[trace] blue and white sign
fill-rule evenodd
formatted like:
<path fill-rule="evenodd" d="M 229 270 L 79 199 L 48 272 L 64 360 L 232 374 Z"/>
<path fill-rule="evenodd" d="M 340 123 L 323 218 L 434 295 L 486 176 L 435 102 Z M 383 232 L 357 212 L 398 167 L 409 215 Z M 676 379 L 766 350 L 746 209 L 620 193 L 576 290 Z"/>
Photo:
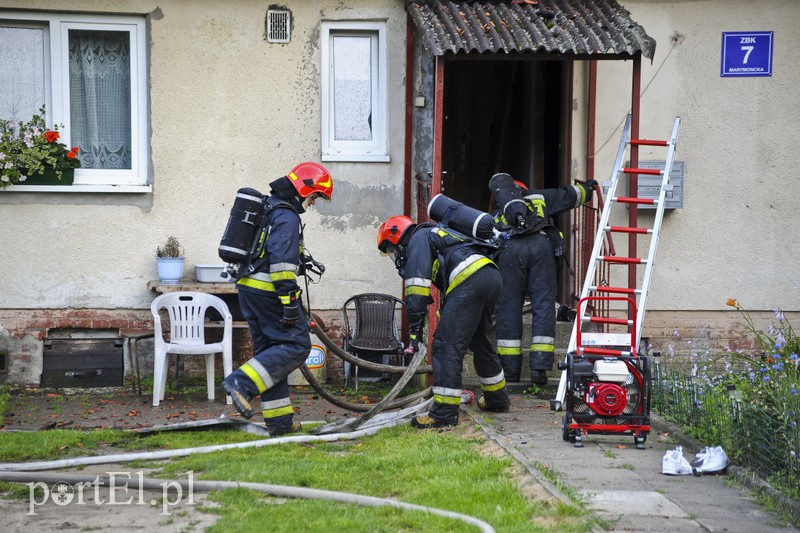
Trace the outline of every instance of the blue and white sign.
<path fill-rule="evenodd" d="M 773 32 L 722 32 L 722 50 L 721 77 L 767 77 L 772 75 L 773 36 Z"/>

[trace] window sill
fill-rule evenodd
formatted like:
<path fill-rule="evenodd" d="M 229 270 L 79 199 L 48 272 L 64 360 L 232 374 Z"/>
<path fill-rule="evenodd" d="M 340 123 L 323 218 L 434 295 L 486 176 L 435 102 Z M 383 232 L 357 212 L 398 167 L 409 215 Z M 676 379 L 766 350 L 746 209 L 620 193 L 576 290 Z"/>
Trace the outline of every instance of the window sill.
<path fill-rule="evenodd" d="M 72 186 L 56 185 L 16 185 L 6 188 L 1 192 L 45 192 L 49 193 L 53 192 L 62 193 L 152 193 L 152 185 L 83 185 L 77 184 Z"/>
<path fill-rule="evenodd" d="M 326 162 L 377 162 L 381 163 L 390 162 L 390 156 L 387 154 L 322 154 L 321 161 Z"/>

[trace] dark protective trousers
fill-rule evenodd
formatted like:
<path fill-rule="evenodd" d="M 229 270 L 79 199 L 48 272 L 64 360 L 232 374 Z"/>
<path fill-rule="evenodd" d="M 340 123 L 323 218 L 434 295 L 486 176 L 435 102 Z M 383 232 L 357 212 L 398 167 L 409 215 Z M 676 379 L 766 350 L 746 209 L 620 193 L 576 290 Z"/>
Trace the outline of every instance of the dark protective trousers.
<path fill-rule="evenodd" d="M 276 293 L 245 287 L 239 287 L 239 303 L 244 317 L 248 324 L 252 339 L 255 356 L 250 360 L 232 373 L 231 378 L 236 379 L 254 398 L 260 394 L 266 428 L 272 432 L 284 432 L 290 428 L 293 420 L 293 409 L 290 402 L 288 379 L 288 375 L 307 359 L 311 346 L 308 324 L 301 306 L 301 315 L 297 323 L 290 325 L 282 325 L 283 307 Z M 261 391 L 259 386 L 251 378 L 254 368 L 258 370 L 265 390 Z M 242 370 L 248 366 L 248 374 Z"/>
<path fill-rule="evenodd" d="M 509 239 L 501 250 L 496 260 L 502 276 L 503 290 L 497 310 L 496 326 L 497 350 L 508 381 L 519 381 L 522 362 L 522 309 L 526 295 L 530 299 L 532 318 L 532 337 L 529 349 L 531 370 L 550 371 L 554 362 L 555 304 L 557 289 L 557 262 L 549 239 L 543 234 L 535 233 Z"/>
<path fill-rule="evenodd" d="M 485 266 L 471 275 L 445 297 L 445 303 L 440 313 L 440 319 L 433 338 L 432 347 L 434 389 L 434 405 L 428 414 L 434 419 L 454 424 L 458 421 L 460 401 L 453 403 L 436 403 L 436 388 L 457 389 L 459 401 L 462 384 L 462 369 L 464 356 L 468 348 L 473 352 L 475 370 L 481 382 L 485 399 L 490 406 L 502 406 L 509 403 L 501 366 L 490 337 L 490 333 L 495 305 L 501 291 L 501 278 L 497 269 L 492 266 Z"/>

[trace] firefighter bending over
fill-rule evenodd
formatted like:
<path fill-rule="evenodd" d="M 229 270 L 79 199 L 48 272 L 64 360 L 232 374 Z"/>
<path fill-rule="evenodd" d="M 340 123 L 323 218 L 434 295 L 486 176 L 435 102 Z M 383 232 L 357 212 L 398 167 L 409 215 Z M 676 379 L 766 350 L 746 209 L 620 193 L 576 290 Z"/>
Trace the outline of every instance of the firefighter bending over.
<path fill-rule="evenodd" d="M 433 338 L 432 349 L 434 387 L 434 405 L 427 415 L 414 417 L 411 424 L 418 428 L 453 426 L 458 423 L 462 386 L 462 364 L 467 347 L 473 351 L 475 369 L 480 381 L 483 394 L 477 405 L 483 410 L 508 411 L 510 403 L 500 362 L 489 337 L 494 308 L 501 291 L 501 278 L 496 266 L 474 242 L 441 226 L 430 223 L 416 224 L 407 216 L 392 216 L 380 226 L 378 234 L 378 248 L 383 253 L 392 255 L 399 274 L 405 281 L 405 296 L 410 338 L 408 353 L 415 352 L 423 340 L 422 335 L 428 305 L 432 303 L 431 284 L 435 285 L 442 295 L 442 305 L 440 319 Z"/>
<path fill-rule="evenodd" d="M 329 172 L 319 164 L 306 162 L 295 167 L 289 174 L 270 183 L 271 190 L 266 222 L 259 238 L 265 246 L 255 271 L 241 278 L 237 283 L 239 304 L 251 334 L 255 356 L 224 379 L 223 384 L 241 415 L 249 420 L 255 412 L 251 400 L 259 395 L 266 428 L 272 436 L 299 430 L 299 424 L 293 424 L 294 411 L 289 396 L 288 375 L 307 359 L 311 347 L 309 325 L 302 306 L 296 274 L 301 263 L 302 233 L 300 215 L 319 198 L 330 202 L 333 186 Z"/>
<path fill-rule="evenodd" d="M 557 290 L 558 265 L 564 254 L 562 237 L 552 217 L 590 201 L 596 181 L 592 180 L 555 189 L 531 190 L 505 173 L 498 173 L 489 180 L 489 187 L 497 201 L 496 225 L 499 230 L 507 232 L 510 237 L 495 258 L 502 275 L 503 291 L 497 311 L 496 323 L 497 349 L 508 382 L 520 382 L 522 363 L 522 309 L 526 296 L 531 300 L 532 336 L 529 351 L 532 384 L 545 386 L 554 361 L 555 309 Z"/>

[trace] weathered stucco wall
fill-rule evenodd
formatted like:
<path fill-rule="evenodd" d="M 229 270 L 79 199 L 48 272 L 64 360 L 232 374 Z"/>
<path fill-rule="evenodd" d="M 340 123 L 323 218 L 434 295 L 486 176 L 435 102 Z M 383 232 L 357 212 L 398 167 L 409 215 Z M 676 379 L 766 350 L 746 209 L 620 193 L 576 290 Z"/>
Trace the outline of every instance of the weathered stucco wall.
<path fill-rule="evenodd" d="M 324 309 L 337 309 L 349 295 L 362 291 L 399 293 L 400 283 L 391 262 L 379 256 L 375 246 L 377 227 L 387 216 L 401 212 L 404 153 L 405 15 L 401 1 L 383 0 L 365 2 L 311 1 L 283 3 L 292 12 L 292 38 L 289 44 L 267 43 L 265 36 L 266 3 L 241 2 L 181 1 L 3 1 L 0 7 L 147 15 L 152 182 L 153 194 L 102 194 L 0 193 L 0 237 L 3 263 L 17 268 L 0 278 L 0 309 L 77 308 L 148 308 L 153 296 L 145 285 L 156 276 L 154 250 L 170 235 L 176 236 L 186 249 L 186 278 L 194 277 L 193 264 L 220 263 L 216 251 L 236 190 L 247 185 L 268 193 L 268 182 L 287 173 L 298 161 L 320 161 L 320 20 L 386 20 L 387 26 L 388 142 L 391 163 L 325 163 L 335 179 L 333 203 L 320 203 L 305 216 L 307 243 L 314 256 L 328 268 L 321 284 L 311 287 L 312 305 Z"/>
<path fill-rule="evenodd" d="M 800 113 L 800 101 L 796 94 L 800 79 L 800 70 L 795 67 L 794 55 L 800 40 L 795 24 L 800 18 L 800 3 L 792 0 L 776 0 L 754 3 L 743 0 L 669 1 L 626 0 L 621 3 L 658 43 L 654 60 L 642 62 L 641 137 L 667 139 L 675 116 L 683 118 L 676 159 L 686 162 L 684 208 L 666 214 L 660 241 L 648 308 L 677 311 L 725 309 L 726 298 L 735 297 L 748 309 L 770 310 L 778 306 L 786 310 L 800 310 L 800 288 L 795 271 L 800 258 L 800 248 L 791 244 L 799 225 L 793 184 L 796 179 L 796 148 L 800 143 L 800 130 L 796 123 Z M 598 80 L 597 161 L 598 180 L 608 179 L 620 136 L 619 127 L 630 106 L 630 87 L 631 61 L 600 63 Z M 722 31 L 774 31 L 773 76 L 759 78 L 720 78 Z M 640 160 L 663 159 L 663 151 L 641 149 Z"/>

